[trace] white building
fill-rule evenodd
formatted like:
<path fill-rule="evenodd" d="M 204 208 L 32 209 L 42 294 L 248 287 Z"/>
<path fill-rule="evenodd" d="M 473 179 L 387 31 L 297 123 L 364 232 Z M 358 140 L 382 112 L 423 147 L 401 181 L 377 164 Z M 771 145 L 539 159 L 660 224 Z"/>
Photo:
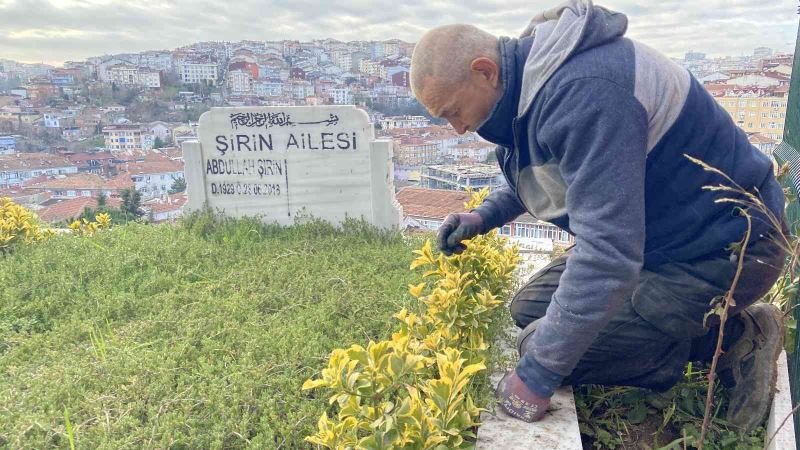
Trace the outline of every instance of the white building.
<path fill-rule="evenodd" d="M 346 49 L 338 49 L 331 51 L 330 56 L 331 62 L 338 67 L 345 71 L 351 70 L 352 66 L 352 61 L 351 52 Z"/>
<path fill-rule="evenodd" d="M 140 65 L 158 71 L 171 72 L 174 68 L 174 64 L 172 54 L 167 51 L 149 51 L 140 54 Z"/>
<path fill-rule="evenodd" d="M 139 68 L 138 73 L 138 84 L 145 87 L 152 88 L 160 88 L 161 84 L 161 79 L 159 70 L 154 70 L 147 68 Z"/>
<path fill-rule="evenodd" d="M 181 80 L 184 84 L 195 84 L 205 81 L 211 84 L 216 84 L 218 79 L 218 64 L 210 61 L 184 61 L 179 67 L 179 72 Z"/>
<path fill-rule="evenodd" d="M 253 91 L 255 95 L 263 97 L 280 97 L 283 93 L 283 83 L 278 79 L 268 79 L 264 80 L 258 80 L 253 82 Z"/>
<path fill-rule="evenodd" d="M 387 130 L 397 128 L 420 128 L 430 126 L 430 122 L 425 116 L 389 116 L 391 117 L 386 117 L 380 121 L 381 127 L 382 129 Z"/>
<path fill-rule="evenodd" d="M 252 92 L 252 77 L 250 73 L 246 71 L 237 69 L 227 72 L 227 84 L 232 94 L 247 94 Z"/>
<path fill-rule="evenodd" d="M 17 153 L 13 154 L 0 156 L 0 188 L 4 188 L 10 185 L 18 185 L 32 178 L 43 175 L 51 176 L 60 175 L 73 174 L 78 172 L 78 167 L 62 156 L 53 155 L 45 153 Z"/>
<path fill-rule="evenodd" d="M 346 105 L 353 104 L 353 97 L 351 93 L 349 88 L 335 88 L 329 90 L 333 103 L 337 105 Z"/>
<path fill-rule="evenodd" d="M 137 85 L 152 88 L 160 88 L 160 72 L 146 67 L 139 67 L 129 64 L 118 64 L 107 68 L 107 74 L 109 81 L 123 85 Z"/>
<path fill-rule="evenodd" d="M 60 128 L 60 117 L 54 114 L 44 113 L 43 118 L 44 126 L 47 128 Z"/>
<path fill-rule="evenodd" d="M 166 158 L 149 155 L 144 161 L 128 163 L 124 168 L 130 174 L 135 186 L 142 194 L 143 198 L 150 198 L 166 196 L 175 179 L 184 178 L 183 162 L 173 160 Z"/>
<path fill-rule="evenodd" d="M 288 83 L 284 86 L 287 95 L 294 99 L 301 99 L 303 100 L 307 97 L 314 95 L 314 87 L 309 81 L 301 80 L 295 80 L 294 82 Z"/>
<path fill-rule="evenodd" d="M 169 142 L 172 138 L 172 127 L 168 123 L 160 121 L 156 121 L 149 124 L 148 129 L 149 134 L 151 134 L 155 137 L 159 138 L 163 142 Z"/>

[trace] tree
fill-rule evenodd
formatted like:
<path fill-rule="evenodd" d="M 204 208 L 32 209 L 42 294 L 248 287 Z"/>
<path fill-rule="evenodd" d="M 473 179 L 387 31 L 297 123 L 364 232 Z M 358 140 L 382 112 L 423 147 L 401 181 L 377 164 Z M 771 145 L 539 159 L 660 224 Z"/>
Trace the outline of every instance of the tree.
<path fill-rule="evenodd" d="M 124 214 L 137 218 L 142 216 L 145 214 L 141 209 L 141 193 L 134 188 L 129 188 L 121 191 L 122 204 L 120 208 Z"/>
<path fill-rule="evenodd" d="M 161 138 L 157 136 L 154 141 L 153 147 L 154 149 L 158 149 L 164 147 L 165 145 L 165 144 L 161 139 Z"/>
<path fill-rule="evenodd" d="M 101 209 L 105 207 L 107 203 L 107 196 L 104 192 L 100 192 L 97 197 L 97 203 L 98 209 Z"/>
<path fill-rule="evenodd" d="M 173 182 L 168 192 L 170 194 L 175 194 L 186 190 L 186 183 L 185 178 L 181 177 L 176 177 L 178 178 L 173 178 Z"/>

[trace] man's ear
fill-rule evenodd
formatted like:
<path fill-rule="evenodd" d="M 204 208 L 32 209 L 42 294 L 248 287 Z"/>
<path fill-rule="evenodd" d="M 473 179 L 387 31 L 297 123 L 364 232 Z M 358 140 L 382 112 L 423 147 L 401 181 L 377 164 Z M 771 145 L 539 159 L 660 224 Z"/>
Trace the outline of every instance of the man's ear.
<path fill-rule="evenodd" d="M 485 57 L 478 57 L 472 61 L 470 68 L 473 73 L 477 72 L 478 75 L 483 79 L 489 82 L 493 88 L 496 88 L 499 82 L 499 67 L 492 59 Z"/>

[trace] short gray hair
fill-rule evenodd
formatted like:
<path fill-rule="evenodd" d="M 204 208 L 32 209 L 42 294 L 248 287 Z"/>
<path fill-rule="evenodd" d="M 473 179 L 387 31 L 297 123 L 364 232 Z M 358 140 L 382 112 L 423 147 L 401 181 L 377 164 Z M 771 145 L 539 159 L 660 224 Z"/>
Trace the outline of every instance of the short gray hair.
<path fill-rule="evenodd" d="M 411 63 L 411 75 L 410 79 L 412 91 L 416 97 L 420 96 L 426 78 L 430 76 L 447 83 L 457 83 L 467 79 L 470 72 L 470 65 L 473 60 L 480 57 L 486 57 L 492 59 L 499 67 L 500 63 L 499 41 L 497 37 L 472 25 L 464 24 L 454 24 L 437 27 L 428 31 L 415 46 Z"/>

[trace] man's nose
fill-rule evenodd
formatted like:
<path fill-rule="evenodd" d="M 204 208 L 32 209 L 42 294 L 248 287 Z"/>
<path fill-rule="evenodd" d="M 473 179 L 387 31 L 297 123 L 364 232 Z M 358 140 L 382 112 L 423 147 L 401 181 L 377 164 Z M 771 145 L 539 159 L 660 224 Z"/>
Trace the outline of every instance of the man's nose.
<path fill-rule="evenodd" d="M 449 120 L 449 122 L 454 129 L 455 129 L 458 134 L 464 134 L 467 130 L 467 126 L 459 121 Z"/>

